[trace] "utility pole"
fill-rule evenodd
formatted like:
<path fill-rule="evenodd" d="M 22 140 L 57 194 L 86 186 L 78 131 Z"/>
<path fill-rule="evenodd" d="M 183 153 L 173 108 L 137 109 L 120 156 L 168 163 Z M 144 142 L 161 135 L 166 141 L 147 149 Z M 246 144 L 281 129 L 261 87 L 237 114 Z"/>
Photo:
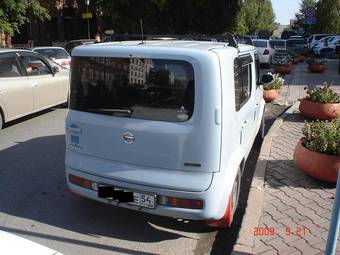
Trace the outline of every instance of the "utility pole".
<path fill-rule="evenodd" d="M 331 255 L 335 254 L 335 250 L 336 248 L 339 231 L 340 221 L 340 169 L 339 169 L 337 181 L 336 190 L 333 207 L 331 221 L 328 234 L 328 238 L 327 242 L 325 255 Z"/>

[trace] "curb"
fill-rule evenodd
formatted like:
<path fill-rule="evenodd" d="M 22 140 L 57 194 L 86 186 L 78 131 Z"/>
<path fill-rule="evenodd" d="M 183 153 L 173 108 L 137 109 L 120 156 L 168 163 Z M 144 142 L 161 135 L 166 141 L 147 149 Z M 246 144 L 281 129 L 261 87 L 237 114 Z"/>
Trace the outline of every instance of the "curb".
<path fill-rule="evenodd" d="M 256 166 L 251 184 L 247 202 L 247 206 L 246 209 L 238 236 L 238 238 L 234 246 L 231 254 L 235 255 L 246 254 L 256 254 L 255 239 L 253 232 L 254 227 L 258 227 L 260 218 L 262 216 L 264 203 L 264 183 L 265 175 L 267 164 L 267 160 L 270 154 L 273 137 L 277 136 L 276 134 L 279 129 L 286 118 L 295 111 L 299 102 L 297 102 L 292 105 L 282 114 L 275 120 L 264 139 L 261 148 L 256 164 Z"/>

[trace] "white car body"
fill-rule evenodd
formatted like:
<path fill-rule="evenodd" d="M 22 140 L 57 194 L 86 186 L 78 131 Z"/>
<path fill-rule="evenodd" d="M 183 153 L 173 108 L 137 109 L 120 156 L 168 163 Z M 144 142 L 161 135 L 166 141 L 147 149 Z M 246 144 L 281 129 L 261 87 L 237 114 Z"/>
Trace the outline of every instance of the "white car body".
<path fill-rule="evenodd" d="M 60 65 L 68 69 L 70 69 L 71 57 L 67 51 L 64 48 L 60 47 L 35 47 L 37 48 L 33 48 L 32 51 L 36 52 L 44 56 L 45 57 L 49 58 Z"/>
<path fill-rule="evenodd" d="M 26 255 L 24 254 L 31 255 L 63 255 L 63 254 L 44 246 L 39 244 L 23 238 L 9 233 L 4 231 L 0 230 L 0 254 L 13 255 Z"/>
<path fill-rule="evenodd" d="M 37 53 L 23 50 L 5 49 L 0 49 L 0 128 L 1 130 L 2 124 L 35 112 L 39 111 L 67 102 L 69 86 L 69 72 L 67 69 L 59 68 L 54 69 L 48 61 Z M 23 61 L 24 58 L 30 60 L 29 64 L 33 71 L 31 75 L 28 74 Z"/>
<path fill-rule="evenodd" d="M 269 40 L 259 39 L 255 39 L 253 40 L 252 40 L 254 45 L 258 51 L 259 53 L 259 59 L 261 64 L 271 64 L 271 60 L 273 55 L 275 51 L 271 46 L 270 48 Z"/>
<path fill-rule="evenodd" d="M 311 35 L 308 40 L 308 47 L 309 49 L 313 49 L 313 48 L 318 41 L 325 37 L 330 36 L 332 35 L 326 34 L 313 34 L 315 35 Z"/>
<path fill-rule="evenodd" d="M 254 47 L 241 45 L 238 50 L 224 43 L 210 42 L 166 40 L 168 41 L 120 42 L 88 45 L 75 48 L 72 53 L 70 109 L 66 119 L 66 157 L 65 161 L 67 185 L 71 191 L 85 197 L 102 202 L 143 212 L 172 217 L 196 220 L 213 220 L 220 219 L 224 216 L 231 201 L 232 188 L 244 165 L 260 127 L 265 105 L 262 95 L 262 87 L 258 85 L 257 53 Z M 154 67 L 161 68 L 163 64 L 156 63 L 164 63 L 165 69 L 154 69 L 168 74 L 165 97 L 182 88 L 186 91 L 182 97 L 184 103 L 173 109 L 155 107 L 163 92 L 154 78 L 150 83 L 135 81 L 133 77 L 143 77 L 134 70 L 143 70 L 151 75 Z M 130 116 L 97 113 L 93 108 L 99 105 L 107 112 L 109 105 L 119 102 L 125 105 L 127 101 L 133 101 L 138 93 L 142 93 L 144 99 L 151 95 L 153 99 L 144 101 L 150 106 L 131 106 Z M 124 203 L 100 196 L 97 185 L 106 185 L 133 192 L 135 203 Z M 188 199 L 191 204 L 195 201 L 198 208 L 172 206 L 178 199 Z M 175 89 L 173 81 L 181 78 L 181 85 Z M 166 105 L 170 99 L 177 103 L 177 96 L 169 97 L 169 100 L 163 100 Z M 173 114 L 178 120 L 164 120 Z M 129 81 L 126 90 L 122 88 L 124 81 Z M 192 73 L 193 69 L 193 79 L 186 80 Z M 116 82 L 122 85 L 114 88 Z M 249 78 L 242 81 L 240 76 Z M 121 72 L 127 73 L 121 78 Z M 182 64 L 186 69 L 181 70 Z"/>
<path fill-rule="evenodd" d="M 340 36 L 331 36 L 333 37 L 328 37 L 327 40 L 321 41 L 314 46 L 313 51 L 316 55 L 320 54 L 322 49 L 330 48 L 334 50 L 335 50 L 337 44 L 338 45 L 340 42 Z"/>

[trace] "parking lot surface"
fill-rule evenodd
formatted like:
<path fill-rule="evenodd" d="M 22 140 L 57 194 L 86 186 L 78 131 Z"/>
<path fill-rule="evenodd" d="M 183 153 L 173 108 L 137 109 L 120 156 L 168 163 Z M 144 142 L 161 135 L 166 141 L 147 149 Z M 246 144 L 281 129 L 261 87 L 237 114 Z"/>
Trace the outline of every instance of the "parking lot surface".
<path fill-rule="evenodd" d="M 65 146 L 64 121 L 67 109 L 55 108 L 17 121 L 6 126 L 0 133 L 0 188 L 0 229 L 15 234 L 44 245 L 67 255 L 89 254 L 228 254 L 231 250 L 236 239 L 246 205 L 249 187 L 259 150 L 262 142 L 257 140 L 247 161 L 240 198 L 240 205 L 236 215 L 236 222 L 231 229 L 219 230 L 206 227 L 203 222 L 185 222 L 170 218 L 155 216 L 115 207 L 82 198 L 67 191 L 65 182 L 64 163 Z M 284 109 L 280 106 L 270 105 L 267 109 L 268 125 Z"/>

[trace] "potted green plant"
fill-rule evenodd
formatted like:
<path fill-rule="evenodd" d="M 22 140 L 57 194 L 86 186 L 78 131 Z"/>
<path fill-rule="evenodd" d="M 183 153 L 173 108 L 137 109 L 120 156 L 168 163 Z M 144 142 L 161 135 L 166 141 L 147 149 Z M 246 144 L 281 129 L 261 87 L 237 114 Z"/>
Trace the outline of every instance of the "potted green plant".
<path fill-rule="evenodd" d="M 274 69 L 275 73 L 284 74 L 289 74 L 291 72 L 292 68 L 291 62 L 289 57 L 288 56 L 286 57 L 278 58 L 274 58 L 272 62 L 273 66 L 274 64 Z"/>
<path fill-rule="evenodd" d="M 271 102 L 277 99 L 279 93 L 279 89 L 284 85 L 284 80 L 278 73 L 274 74 L 270 73 L 266 74 L 272 77 L 272 80 L 268 82 L 262 82 L 263 90 L 263 97 L 266 102 Z"/>
<path fill-rule="evenodd" d="M 319 121 L 307 123 L 306 121 L 303 131 L 304 136 L 297 144 L 294 151 L 294 161 L 300 170 L 311 176 L 320 180 L 332 182 L 336 182 L 337 178 L 337 174 L 340 167 L 340 119 L 335 119 L 331 121 Z"/>
<path fill-rule="evenodd" d="M 290 57 L 291 56 L 293 63 L 294 64 L 298 64 L 300 61 L 300 56 L 295 52 L 289 52 Z"/>
<path fill-rule="evenodd" d="M 306 60 L 306 61 L 308 65 L 308 70 L 312 73 L 323 73 L 326 69 L 325 63 L 328 61 L 325 59 L 318 59 L 314 57 L 311 57 Z"/>
<path fill-rule="evenodd" d="M 302 62 L 306 61 L 305 60 L 305 59 L 304 55 L 300 55 L 299 57 L 299 61 Z"/>
<path fill-rule="evenodd" d="M 331 88 L 332 84 L 324 83 L 324 87 L 316 87 L 312 89 L 307 90 L 307 94 L 306 97 L 300 100 L 299 111 L 305 116 L 313 119 L 326 120 L 331 120 L 340 116 L 340 96 Z"/>

